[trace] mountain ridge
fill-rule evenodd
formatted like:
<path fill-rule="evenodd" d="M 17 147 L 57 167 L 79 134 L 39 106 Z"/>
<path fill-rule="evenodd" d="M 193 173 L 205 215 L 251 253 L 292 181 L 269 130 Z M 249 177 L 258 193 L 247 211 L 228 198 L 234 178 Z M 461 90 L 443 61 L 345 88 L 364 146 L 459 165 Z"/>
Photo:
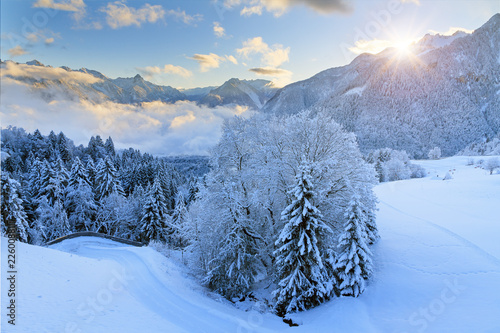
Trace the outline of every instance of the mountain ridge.
<path fill-rule="evenodd" d="M 412 46 L 413 53 L 407 56 L 399 55 L 396 49 L 387 49 L 377 54 L 361 54 L 348 65 L 325 70 L 308 79 L 291 84 L 280 89 L 263 108 L 263 112 L 277 114 L 293 114 L 305 109 L 315 112 L 322 110 L 332 114 L 336 120 L 348 130 L 356 134 L 361 150 L 365 152 L 384 147 L 405 150 L 413 157 L 422 159 L 433 146 L 440 146 L 444 155 L 453 155 L 472 142 L 488 139 L 496 135 L 500 129 L 500 14 L 496 14 L 482 26 L 470 34 L 459 34 L 445 38 L 440 35 L 426 36 Z"/>

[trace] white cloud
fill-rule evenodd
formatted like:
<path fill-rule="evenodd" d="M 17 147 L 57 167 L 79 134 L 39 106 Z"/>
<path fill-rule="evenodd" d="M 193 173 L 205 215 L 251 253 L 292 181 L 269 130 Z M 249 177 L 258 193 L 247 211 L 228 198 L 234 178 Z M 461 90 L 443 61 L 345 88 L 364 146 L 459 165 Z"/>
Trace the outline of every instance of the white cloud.
<path fill-rule="evenodd" d="M 37 33 L 31 33 L 27 35 L 26 34 L 26 39 L 31 42 L 34 43 L 38 42 L 39 36 Z"/>
<path fill-rule="evenodd" d="M 188 77 L 192 76 L 192 72 L 180 66 L 176 66 L 171 64 L 167 64 L 162 67 L 163 68 L 156 66 L 149 66 L 142 68 L 136 68 L 138 71 L 146 77 L 146 79 L 152 78 L 154 75 L 159 74 L 169 74 L 178 75 L 184 77 Z"/>
<path fill-rule="evenodd" d="M 221 27 L 219 22 L 213 22 L 213 30 L 216 37 L 221 38 L 225 36 L 225 30 L 222 26 Z"/>
<path fill-rule="evenodd" d="M 240 15 L 243 16 L 250 16 L 255 14 L 256 15 L 262 15 L 262 11 L 263 7 L 260 5 L 255 5 L 257 6 L 252 6 L 248 7 L 246 6 L 240 11 Z"/>
<path fill-rule="evenodd" d="M 78 12 L 85 8 L 85 4 L 83 0 L 79 0 L 61 1 L 57 2 L 53 0 L 37 0 L 33 5 L 33 7 L 38 8 L 49 8 L 63 11 Z"/>
<path fill-rule="evenodd" d="M 290 49 L 289 47 L 285 48 L 280 44 L 276 44 L 271 47 L 263 41 L 262 37 L 255 37 L 243 42 L 243 47 L 236 50 L 239 55 L 244 57 L 248 59 L 250 55 L 255 54 L 261 54 L 261 63 L 265 66 L 270 66 L 277 67 L 284 63 L 289 61 L 289 56 Z"/>
<path fill-rule="evenodd" d="M 170 16 L 172 16 L 188 25 L 193 23 L 194 22 L 202 20 L 203 16 L 201 14 L 189 15 L 184 11 L 176 10 L 170 10 L 166 13 Z"/>
<path fill-rule="evenodd" d="M 292 77 L 293 73 L 290 71 L 284 69 L 271 67 L 259 67 L 257 68 L 250 68 L 249 71 L 254 73 L 259 76 L 264 76 L 268 78 L 272 81 L 274 86 L 278 88 L 286 85 L 292 82 Z"/>
<path fill-rule="evenodd" d="M 8 50 L 7 52 L 11 58 L 12 58 L 16 57 L 21 56 L 28 53 L 28 52 L 19 45 L 16 46 Z"/>
<path fill-rule="evenodd" d="M 211 52 L 210 54 L 196 54 L 188 59 L 196 60 L 199 63 L 201 72 L 206 72 L 213 68 L 218 68 L 221 62 L 229 61 L 234 64 L 238 64 L 238 63 L 235 57 L 231 55 L 220 56 Z"/>
<path fill-rule="evenodd" d="M 23 64 L 18 64 L 8 61 L 0 71 L 0 76 L 2 80 L 8 77 L 28 77 L 33 78 L 36 80 L 62 80 L 71 83 L 77 83 L 92 84 L 100 81 L 101 80 L 89 74 L 75 71 L 67 71 L 61 68 L 57 68 L 38 66 L 34 66 Z"/>
<path fill-rule="evenodd" d="M 465 28 L 457 27 L 450 27 L 447 31 L 443 32 L 439 32 L 434 30 L 429 30 L 430 33 L 443 35 L 444 36 L 450 36 L 459 31 L 464 32 L 468 34 L 470 34 L 474 32 L 474 30 L 470 30 Z"/>
<path fill-rule="evenodd" d="M 390 41 L 386 40 L 374 39 L 369 41 L 365 40 L 359 40 L 355 42 L 355 46 L 348 48 L 349 50 L 350 51 L 356 54 L 369 53 L 375 54 L 380 52 L 384 50 L 384 49 L 393 45 L 394 43 Z"/>
<path fill-rule="evenodd" d="M 402 3 L 413 3 L 418 6 L 420 6 L 420 0 L 401 0 Z"/>
<path fill-rule="evenodd" d="M 62 11 L 73 12 L 72 17 L 77 23 L 77 28 L 90 28 L 99 29 L 101 28 L 100 24 L 96 22 L 86 23 L 82 22 L 86 14 L 86 5 L 83 0 L 67 0 L 63 1 L 45 0 L 37 0 L 33 5 L 33 7 L 38 8 L 49 8 Z"/>
<path fill-rule="evenodd" d="M 128 26 L 135 25 L 139 28 L 144 22 L 154 23 L 164 18 L 166 13 L 161 5 L 154 5 L 146 4 L 142 7 L 138 9 L 132 8 L 119 1 L 115 1 L 114 3 L 110 3 L 105 7 L 100 10 L 106 14 L 106 21 L 111 28 L 115 29 Z"/>
<path fill-rule="evenodd" d="M 48 38 L 47 39 L 46 37 L 45 42 L 46 45 L 50 45 L 50 44 L 54 43 L 54 38 L 52 37 Z"/>
<path fill-rule="evenodd" d="M 263 9 L 278 17 L 282 15 L 293 6 L 304 6 L 317 12 L 323 14 L 329 14 L 334 12 L 345 13 L 352 11 L 351 5 L 348 0 L 225 0 L 224 5 L 228 8 L 232 8 L 241 5 L 246 5 L 240 12 L 240 15 L 249 16 L 254 14 L 261 15 Z M 410 0 L 414 2 L 419 0 Z"/>
<path fill-rule="evenodd" d="M 218 54 L 211 53 L 209 54 L 195 54 L 193 57 L 189 58 L 195 60 L 199 63 L 201 72 L 206 72 L 211 69 L 214 68 L 218 68 L 220 64 L 221 61 L 224 61 L 224 58 L 217 55 Z"/>
<path fill-rule="evenodd" d="M 227 55 L 226 54 L 225 58 L 232 63 L 236 65 L 238 64 L 238 62 L 236 58 L 234 56 L 230 55 L 229 56 Z"/>
<path fill-rule="evenodd" d="M 208 150 L 218 142 L 221 134 L 220 127 L 224 120 L 236 115 L 248 115 L 252 113 L 245 106 L 209 108 L 185 101 L 169 104 L 158 101 L 136 105 L 120 104 L 112 102 L 96 103 L 76 98 L 71 100 L 54 92 L 52 101 L 48 103 L 38 93 L 34 92 L 26 85 L 6 77 L 2 82 L 1 98 L 2 104 L 0 115 L 3 124 L 21 127 L 31 132 L 38 128 L 44 135 L 53 130 L 57 132 L 62 131 L 77 144 L 87 144 L 92 135 L 111 136 L 117 148 L 126 148 L 130 147 L 157 155 L 202 154 L 207 154 Z"/>

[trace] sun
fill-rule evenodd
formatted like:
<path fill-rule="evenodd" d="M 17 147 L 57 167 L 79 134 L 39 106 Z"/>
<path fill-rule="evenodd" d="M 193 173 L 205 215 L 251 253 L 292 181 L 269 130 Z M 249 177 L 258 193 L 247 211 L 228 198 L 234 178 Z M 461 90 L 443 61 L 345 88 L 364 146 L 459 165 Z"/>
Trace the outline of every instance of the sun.
<path fill-rule="evenodd" d="M 394 47 L 396 51 L 396 53 L 399 58 L 408 57 L 412 55 L 413 55 L 412 49 L 411 47 L 412 41 L 397 41 L 393 43 L 392 47 Z"/>

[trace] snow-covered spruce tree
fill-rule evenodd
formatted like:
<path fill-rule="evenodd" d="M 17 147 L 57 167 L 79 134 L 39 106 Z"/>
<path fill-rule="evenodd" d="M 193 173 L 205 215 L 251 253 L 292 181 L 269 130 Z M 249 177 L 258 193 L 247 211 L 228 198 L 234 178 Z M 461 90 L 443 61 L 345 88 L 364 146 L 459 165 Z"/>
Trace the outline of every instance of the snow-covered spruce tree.
<path fill-rule="evenodd" d="M 140 222 L 142 218 L 143 208 L 143 203 L 145 199 L 146 193 L 141 185 L 137 185 L 131 194 L 127 198 L 127 207 L 125 217 L 125 221 L 120 224 L 119 236 L 126 239 L 135 240 L 139 240 L 140 230 Z"/>
<path fill-rule="evenodd" d="M 69 217 L 68 219 L 72 231 L 89 231 L 95 218 L 98 208 L 95 202 L 94 195 L 90 186 L 83 178 L 78 178 L 78 184 L 73 183 L 68 188 L 66 196 L 65 204 Z"/>
<path fill-rule="evenodd" d="M 9 177 L 8 173 L 2 172 L 1 179 L 1 216 L 0 214 L 2 229 L 2 235 L 13 234 L 17 235 L 16 239 L 26 242 L 28 239 L 28 235 L 29 227 L 26 214 L 23 207 L 23 201 L 20 197 L 20 183 Z"/>
<path fill-rule="evenodd" d="M 117 171 L 111 159 L 107 155 L 105 158 L 100 160 L 97 167 L 96 178 L 95 182 L 96 192 L 96 200 L 100 201 L 106 197 L 113 193 L 124 196 L 124 192 L 121 185 L 118 175 Z"/>
<path fill-rule="evenodd" d="M 208 264 L 209 269 L 204 281 L 210 288 L 220 293 L 230 300 L 234 297 L 239 297 L 249 290 L 261 268 L 261 263 L 258 256 L 260 243 L 263 238 L 255 232 L 248 217 L 243 203 L 244 198 L 239 197 L 239 191 L 233 190 L 234 184 L 229 184 L 225 189 L 226 196 L 224 199 L 224 209 L 220 211 L 219 217 L 225 232 L 213 259 Z"/>
<path fill-rule="evenodd" d="M 175 247 L 180 248 L 185 247 L 187 239 L 183 239 L 182 230 L 184 226 L 189 218 L 189 214 L 187 210 L 184 197 L 181 192 L 178 192 L 177 197 L 175 201 L 176 202 L 174 210 L 172 214 L 172 224 L 173 232 L 171 236 L 172 243 Z"/>
<path fill-rule="evenodd" d="M 273 294 L 276 299 L 276 311 L 278 315 L 282 316 L 288 313 L 305 310 L 320 304 L 330 297 L 332 291 L 329 276 L 323 263 L 328 259 L 324 256 L 328 249 L 328 243 L 326 239 L 331 236 L 332 230 L 322 221 L 323 217 L 320 211 L 314 205 L 315 192 L 309 163 L 302 163 L 297 175 L 295 188 L 291 192 L 293 196 L 293 201 L 282 213 L 282 218 L 285 224 L 276 241 L 277 250 L 275 251 L 277 271 L 277 288 Z"/>
<path fill-rule="evenodd" d="M 369 209 L 363 212 L 367 215 L 366 227 L 365 230 L 366 232 L 368 244 L 371 245 L 378 241 L 380 237 L 376 223 L 376 220 L 375 209 Z"/>
<path fill-rule="evenodd" d="M 70 175 L 66 168 L 64 163 L 62 159 L 59 156 L 55 162 L 53 168 L 56 173 L 59 180 L 60 187 L 64 190 L 67 186 L 69 181 Z"/>
<path fill-rule="evenodd" d="M 37 197 L 39 199 L 45 197 L 51 207 L 58 200 L 62 200 L 64 195 L 57 172 L 55 172 L 48 161 L 44 160 L 41 170 L 39 185 L 38 184 L 39 190 Z"/>
<path fill-rule="evenodd" d="M 148 242 L 152 240 L 162 241 L 166 241 L 169 236 L 172 232 L 172 227 L 165 224 L 167 220 L 167 212 L 166 201 L 158 178 L 157 177 L 148 190 L 143 208 L 142 218 L 140 222 L 140 237 L 143 242 Z"/>
<path fill-rule="evenodd" d="M 38 233 L 41 239 L 37 242 L 46 242 L 71 233 L 67 214 L 60 200 L 56 200 L 51 207 L 47 199 L 44 195 L 40 200 L 40 204 L 37 210 L 38 218 L 35 224 L 39 228 Z"/>
<path fill-rule="evenodd" d="M 76 188 L 80 183 L 82 181 L 86 182 L 89 186 L 91 183 L 89 180 L 89 176 L 86 168 L 77 156 L 76 158 L 75 156 L 74 160 L 69 177 L 69 181 L 68 185 L 74 187 L 72 188 Z"/>
<path fill-rule="evenodd" d="M 346 220 L 345 227 L 339 238 L 339 242 L 338 246 L 339 250 L 337 258 L 336 271 L 341 283 L 339 289 L 341 295 L 357 297 L 365 290 L 365 281 L 372 273 L 372 254 L 368 247 L 367 233 L 365 229 L 368 222 L 368 217 L 363 208 L 363 204 L 359 195 L 354 193 L 350 201 L 345 214 Z"/>

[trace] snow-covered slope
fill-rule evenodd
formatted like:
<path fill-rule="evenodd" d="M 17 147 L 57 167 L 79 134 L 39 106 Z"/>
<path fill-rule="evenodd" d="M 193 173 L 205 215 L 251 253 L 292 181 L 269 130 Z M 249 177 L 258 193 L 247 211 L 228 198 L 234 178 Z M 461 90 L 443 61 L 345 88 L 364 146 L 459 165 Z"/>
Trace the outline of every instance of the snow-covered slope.
<path fill-rule="evenodd" d="M 292 316 L 300 327 L 289 327 L 274 315 L 253 310 L 246 312 L 237 309 L 227 301 L 217 301 L 209 297 L 182 266 L 149 248 L 136 248 L 101 239 L 81 238 L 64 241 L 49 248 L 18 244 L 17 318 L 15 328 L 7 323 L 7 316 L 1 315 L 1 332 L 80 332 L 166 332 L 500 332 L 500 253 L 498 212 L 500 176 L 473 166 L 467 166 L 469 157 L 454 157 L 433 161 L 414 161 L 425 167 L 429 174 L 426 178 L 379 184 L 375 189 L 380 201 L 378 219 L 381 240 L 373 247 L 375 271 L 367 291 L 358 298 L 337 298 L 317 308 Z M 6 271 L 6 240 L 2 237 L 2 282 Z M 7 301 L 6 283 L 1 284 L 2 310 Z M 447 172 L 453 177 L 449 180 L 442 180 Z"/>
<path fill-rule="evenodd" d="M 201 99 L 199 103 L 208 105 L 212 107 L 219 105 L 227 105 L 229 104 L 244 105 L 248 106 L 254 109 L 261 109 L 266 102 L 271 98 L 276 90 L 272 86 L 270 81 L 260 80 L 240 80 L 236 78 L 232 78 L 219 87 L 210 91 L 211 92 Z"/>
<path fill-rule="evenodd" d="M 52 100 L 54 95 L 62 95 L 69 99 L 77 98 L 96 102 L 111 101 L 128 104 L 156 101 L 171 102 L 188 99 L 185 95 L 176 89 L 169 86 L 160 86 L 144 80 L 139 74 L 132 78 L 122 78 L 112 79 L 97 71 L 85 68 L 73 70 L 65 66 L 56 69 L 50 66 L 46 66 L 36 60 L 22 64 L 17 64 L 11 61 L 1 62 L 1 68 L 7 70 L 7 74 L 1 73 L 7 78 L 19 81 L 30 86 L 33 90 L 38 92 L 48 101 Z M 31 67 L 41 67 L 35 70 Z M 60 73 L 61 69 L 65 71 L 66 73 Z M 95 78 L 93 81 L 88 78 Z"/>
<path fill-rule="evenodd" d="M 453 155 L 470 143 L 496 135 L 500 130 L 500 14 L 496 14 L 486 23 L 471 34 L 459 33 L 448 37 L 437 35 L 433 36 L 427 35 L 413 46 L 413 54 L 398 53 L 396 49 L 387 49 L 377 55 L 361 54 L 349 65 L 324 71 L 307 80 L 291 84 L 278 91 L 275 95 L 263 108 L 265 112 L 282 114 L 294 113 L 307 108 L 314 110 L 325 109 L 334 114 L 336 120 L 348 130 L 356 133 L 361 149 L 365 152 L 379 148 L 405 149 L 411 156 L 423 158 L 432 147 L 439 146 L 445 155 Z"/>

